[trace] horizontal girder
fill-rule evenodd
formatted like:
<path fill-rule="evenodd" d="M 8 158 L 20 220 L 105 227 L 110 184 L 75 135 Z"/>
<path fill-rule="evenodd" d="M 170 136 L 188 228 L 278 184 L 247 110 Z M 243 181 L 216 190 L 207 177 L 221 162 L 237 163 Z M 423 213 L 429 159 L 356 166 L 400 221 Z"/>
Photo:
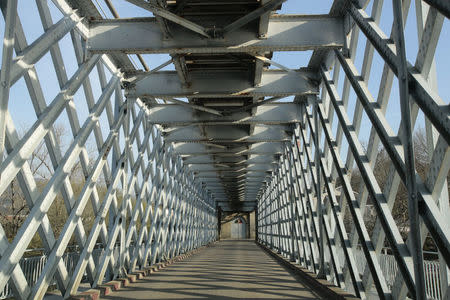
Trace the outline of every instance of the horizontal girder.
<path fill-rule="evenodd" d="M 211 188 L 226 187 L 234 185 L 239 186 L 240 186 L 243 184 L 245 184 L 245 181 L 240 182 L 238 181 L 231 182 L 223 181 L 213 181 L 209 180 L 207 184 L 208 188 L 211 187 Z M 206 181 L 204 181 L 205 183 L 206 185 Z M 256 182 L 255 183 L 256 185 Z"/>
<path fill-rule="evenodd" d="M 240 209 L 253 209 L 256 207 L 256 203 L 251 201 L 243 201 L 239 202 L 231 202 L 233 203 L 218 202 L 218 204 L 222 209 L 223 210 L 232 210 L 237 208 Z"/>
<path fill-rule="evenodd" d="M 198 177 L 207 178 L 209 177 L 214 178 L 223 178 L 227 177 L 232 178 L 256 177 L 259 178 L 263 177 L 268 174 L 272 172 L 268 170 L 250 171 L 241 170 L 241 171 L 228 170 L 226 171 L 198 171 L 194 172 L 194 174 L 200 176 Z"/>
<path fill-rule="evenodd" d="M 242 212 L 250 212 L 254 211 L 254 208 L 244 208 L 236 210 L 235 208 L 227 207 L 223 208 L 222 207 L 222 211 L 227 212 L 237 212 L 235 211 Z"/>
<path fill-rule="evenodd" d="M 272 125 L 268 126 L 264 125 L 255 125 L 253 134 L 249 135 L 248 130 L 234 126 L 205 126 L 201 129 L 195 126 L 183 127 L 164 132 L 165 142 L 185 142 L 208 143 L 212 141 L 217 142 L 224 142 L 228 143 L 241 142 L 253 143 L 266 142 L 279 142 L 290 141 L 291 137 L 289 130 L 291 128 L 281 125 Z"/>
<path fill-rule="evenodd" d="M 236 166 L 221 166 L 210 164 L 202 164 L 200 165 L 192 165 L 190 166 L 190 170 L 195 172 L 206 171 L 214 171 L 229 172 L 250 171 L 267 171 L 275 169 L 272 165 L 268 164 L 255 164 Z"/>
<path fill-rule="evenodd" d="M 197 155 L 214 154 L 224 156 L 233 156 L 267 154 L 282 154 L 283 150 L 283 143 L 256 143 L 245 146 L 240 145 L 236 147 L 224 148 L 225 149 L 210 146 L 206 144 L 190 143 L 175 143 L 173 147 L 174 147 L 174 152 L 181 155 Z"/>
<path fill-rule="evenodd" d="M 238 192 L 239 195 L 245 189 L 246 194 L 249 195 L 254 195 L 258 193 L 260 189 L 260 187 L 256 187 L 254 188 L 250 187 L 250 191 L 249 188 L 244 187 L 233 189 L 231 189 L 227 187 L 225 187 L 226 188 L 228 192 L 225 192 L 225 190 L 223 186 L 222 188 L 218 187 L 214 187 L 209 190 L 216 195 L 223 194 L 221 195 L 228 194 L 229 194 L 230 191 Z"/>
<path fill-rule="evenodd" d="M 260 176 L 250 177 L 246 178 L 241 176 L 240 180 L 235 178 L 225 178 L 227 177 L 220 178 L 216 176 L 217 177 L 204 177 L 200 175 L 196 175 L 199 180 L 208 184 L 211 183 L 222 183 L 220 182 L 227 183 L 244 182 L 251 183 L 260 182 L 264 182 L 266 177 L 270 175 L 268 174 L 261 174 Z"/>
<path fill-rule="evenodd" d="M 178 26 L 171 26 L 172 39 L 164 39 L 156 19 L 152 18 L 119 19 L 115 20 L 100 20 L 91 22 L 88 43 L 88 49 L 93 52 L 100 53 L 114 52 L 129 53 L 168 53 L 173 54 L 196 53 L 258 52 L 279 51 L 296 51 L 311 50 L 323 48 L 341 48 L 344 43 L 344 23 L 342 18 L 330 17 L 326 15 L 307 16 L 303 15 L 294 15 L 290 16 L 271 16 L 266 37 L 258 40 L 257 34 L 248 28 L 244 27 L 227 34 L 222 38 L 207 39 L 193 32 Z"/>
<path fill-rule="evenodd" d="M 241 201 L 237 202 L 233 201 L 231 202 L 227 201 L 217 200 L 217 204 L 220 205 L 233 205 L 233 204 L 245 206 L 252 206 L 256 205 L 256 200 L 246 201 Z"/>
<path fill-rule="evenodd" d="M 255 87 L 246 72 L 221 71 L 190 72 L 190 84 L 186 85 L 175 71 L 164 71 L 139 75 L 139 80 L 132 81 L 128 84 L 127 93 L 128 97 L 154 97 L 158 98 L 189 97 L 203 98 L 208 97 L 240 97 L 245 96 L 254 97 L 277 96 L 305 95 L 318 93 L 318 86 L 315 80 L 317 75 L 313 72 L 302 70 L 293 71 L 273 70 L 267 70 L 262 72 L 261 84 Z"/>
<path fill-rule="evenodd" d="M 246 164 L 244 165 L 251 164 L 269 164 L 276 161 L 276 157 L 273 155 L 264 155 L 234 156 L 236 157 L 224 156 L 225 157 L 214 155 L 203 155 L 197 156 L 187 157 L 183 160 L 185 164 L 190 165 L 197 164 L 195 165 L 206 164 L 232 164 L 237 165 Z"/>
<path fill-rule="evenodd" d="M 149 108 L 149 118 L 151 123 L 168 126 L 191 125 L 215 125 L 238 124 L 276 124 L 299 123 L 301 114 L 299 104 L 285 103 L 277 103 L 275 104 L 266 104 L 257 107 L 255 113 L 251 114 L 247 112 L 236 112 L 229 115 L 219 116 L 206 112 L 202 112 L 192 108 L 180 105 L 154 105 Z"/>
<path fill-rule="evenodd" d="M 273 171 L 277 168 L 275 164 L 269 164 L 265 165 L 261 164 L 233 167 L 219 166 L 215 165 L 201 164 L 195 165 L 190 165 L 189 169 L 199 174 L 203 172 L 215 172 L 219 173 L 224 176 L 230 173 L 237 174 L 248 172 L 266 172 Z"/>
<path fill-rule="evenodd" d="M 238 202 L 231 202 L 225 203 L 225 201 L 219 202 L 221 204 L 217 204 L 224 210 L 224 209 L 232 211 L 239 211 L 240 209 L 244 209 L 252 211 L 256 206 L 256 204 L 253 199 L 248 199 L 242 198 L 242 200 Z"/>

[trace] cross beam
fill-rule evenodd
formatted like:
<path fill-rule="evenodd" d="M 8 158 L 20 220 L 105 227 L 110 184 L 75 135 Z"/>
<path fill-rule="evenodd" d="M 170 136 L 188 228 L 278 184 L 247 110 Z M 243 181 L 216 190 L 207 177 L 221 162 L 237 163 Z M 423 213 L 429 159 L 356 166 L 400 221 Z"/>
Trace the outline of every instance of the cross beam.
<path fill-rule="evenodd" d="M 211 164 L 215 163 L 224 164 L 237 164 L 235 165 L 244 164 L 270 164 L 275 161 L 276 157 L 273 155 L 256 155 L 229 157 L 225 156 L 225 157 L 213 155 L 203 155 L 199 156 L 186 157 L 183 161 L 185 164 L 189 165 L 194 164 Z"/>
<path fill-rule="evenodd" d="M 190 166 L 190 170 L 194 172 L 207 171 L 214 171 L 229 172 L 250 171 L 267 171 L 275 169 L 273 168 L 275 167 L 270 164 L 264 165 L 256 164 L 231 167 L 228 168 L 224 166 L 222 167 L 214 165 L 208 165 L 204 164 L 206 165 L 192 165 Z"/>
<path fill-rule="evenodd" d="M 193 156 L 200 155 L 212 154 L 224 156 L 236 156 L 256 154 L 282 154 L 284 149 L 283 144 L 281 143 L 257 143 L 251 144 L 247 146 L 239 146 L 231 148 L 221 149 L 213 147 L 210 147 L 204 144 L 186 143 L 176 143 L 174 146 L 174 151 L 176 154 Z"/>
<path fill-rule="evenodd" d="M 228 143 L 243 142 L 249 143 L 266 142 L 279 142 L 290 141 L 291 135 L 287 132 L 291 128 L 280 125 L 273 125 L 269 126 L 265 125 L 256 125 L 253 134 L 249 136 L 248 129 L 244 129 L 233 126 L 205 126 L 201 130 L 197 127 L 181 127 L 164 133 L 165 141 L 166 143 L 175 142 L 187 142 L 208 143 L 212 141 Z"/>
<path fill-rule="evenodd" d="M 252 212 L 256 207 L 256 203 L 254 203 L 249 201 L 245 201 L 245 202 L 249 202 L 251 203 L 243 203 L 244 201 L 243 202 L 235 202 L 229 203 L 231 202 L 226 203 L 222 202 L 218 202 L 218 206 L 220 206 L 223 211 L 230 211 L 237 212 L 235 211 L 248 212 Z"/>
<path fill-rule="evenodd" d="M 232 183 L 236 182 L 241 183 L 239 182 L 256 183 L 261 183 L 265 181 L 266 175 L 263 175 L 256 177 L 251 177 L 243 178 L 242 180 L 238 180 L 226 178 L 212 177 L 206 177 L 198 176 L 199 181 L 206 183 L 209 185 L 211 183 Z"/>
<path fill-rule="evenodd" d="M 247 112 L 239 112 L 228 115 L 220 116 L 214 115 L 210 113 L 202 112 L 192 108 L 180 105 L 155 105 L 149 108 L 149 118 L 151 123 L 169 126 L 192 125 L 215 125 L 238 124 L 275 124 L 298 123 L 301 119 L 301 113 L 299 104 L 285 103 L 278 103 L 274 104 L 268 104 L 257 107 L 255 113 L 251 114 Z"/>
<path fill-rule="evenodd" d="M 172 54 L 201 53 L 257 52 L 288 51 L 297 51 L 312 50 L 324 48 L 341 48 L 344 44 L 344 23 L 342 18 L 330 17 L 326 15 L 306 16 L 291 15 L 293 16 L 272 16 L 269 22 L 267 35 L 265 39 L 258 39 L 254 32 L 245 27 L 226 34 L 224 38 L 212 39 L 206 39 L 188 29 L 176 26 L 170 26 L 172 39 L 164 40 L 156 18 L 143 18 L 108 20 L 95 20 L 90 22 L 90 36 L 88 40 L 88 48 L 91 52 L 100 53 L 116 52 L 125 53 L 168 53 Z"/>
<path fill-rule="evenodd" d="M 262 73 L 261 85 L 256 86 L 250 81 L 247 73 L 232 71 L 227 72 L 221 71 L 195 72 L 190 72 L 191 84 L 187 87 L 179 78 L 177 72 L 173 71 L 163 71 L 149 74 L 136 82 L 133 81 L 128 84 L 127 92 L 129 97 L 155 97 L 159 98 L 188 97 L 204 98 L 207 97 L 240 97 L 245 96 L 254 97 L 277 96 L 305 95 L 318 93 L 317 77 L 316 73 L 310 71 L 302 70 L 290 72 L 279 70 L 267 70 Z"/>

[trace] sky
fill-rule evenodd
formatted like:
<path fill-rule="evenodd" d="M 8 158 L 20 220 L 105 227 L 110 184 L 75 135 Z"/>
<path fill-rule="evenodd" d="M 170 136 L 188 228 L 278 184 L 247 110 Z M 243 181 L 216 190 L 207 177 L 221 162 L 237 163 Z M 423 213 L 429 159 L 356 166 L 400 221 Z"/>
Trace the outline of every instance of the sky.
<path fill-rule="evenodd" d="M 438 90 L 441 98 L 448 104 L 450 97 L 450 76 L 448 71 L 450 67 L 450 20 L 445 19 L 435 57 L 436 65 Z M 9 109 L 17 129 L 23 132 L 32 125 L 36 118 L 23 78 L 11 88 L 10 96 Z M 18 13 L 25 32 L 28 43 L 32 42 L 44 32 L 37 11 L 35 1 L 19 0 Z M 46 54 L 36 65 L 37 70 L 47 103 L 50 103 L 60 90 L 49 54 Z M 328 13 L 333 0 L 302 1 L 298 0 L 287 0 L 283 5 L 280 14 L 324 14 Z M 414 0 L 412 2 L 405 30 L 408 62 L 415 63 L 418 46 Z M 292 69 L 307 66 L 312 50 L 303 52 L 274 52 L 273 60 Z M 401 120 L 397 84 L 395 80 L 392 90 L 386 117 L 394 131 L 397 131 Z M 75 56 L 69 34 L 59 42 L 63 53 L 63 57 L 69 78 L 77 68 Z M 136 7 L 124 0 L 111 0 L 121 17 L 135 17 L 152 16 L 149 12 Z M 383 62 L 376 51 L 369 84 L 369 89 L 375 98 L 378 92 L 383 66 Z M 384 4 L 380 26 L 385 33 L 389 36 L 392 24 L 391 1 L 387 0 Z M 86 118 L 88 111 L 83 96 L 82 88 L 75 96 L 75 104 L 81 121 Z M 170 58 L 166 53 L 162 55 L 144 55 L 146 61 L 151 69 L 163 63 Z M 364 54 L 365 41 L 360 33 L 360 40 L 356 54 L 355 64 L 360 72 Z M 370 129 L 365 123 L 368 117 L 364 116 L 359 139 L 364 143 L 368 140 Z M 101 93 L 96 72 L 92 72 L 90 76 L 94 90 L 94 95 L 97 99 Z M 51 1 L 48 1 L 55 24 L 62 16 Z M 356 97 L 351 91 L 348 112 L 349 116 L 352 120 Z M 102 0 L 93 0 L 102 13 L 106 13 L 107 17 L 111 17 L 107 8 Z M 423 116 L 419 115 L 416 129 L 425 127 Z M 0 17 L 0 36 L 3 41 L 4 20 Z M 342 91 L 343 75 L 342 70 L 337 90 Z M 101 119 L 104 135 L 107 131 L 106 119 Z M 63 114 L 57 122 L 67 123 L 67 118 Z M 365 10 L 370 14 L 371 4 Z M 172 65 L 165 68 L 165 70 L 174 69 Z M 332 127 L 336 129 L 336 121 Z M 138 63 L 137 59 L 133 60 Z"/>

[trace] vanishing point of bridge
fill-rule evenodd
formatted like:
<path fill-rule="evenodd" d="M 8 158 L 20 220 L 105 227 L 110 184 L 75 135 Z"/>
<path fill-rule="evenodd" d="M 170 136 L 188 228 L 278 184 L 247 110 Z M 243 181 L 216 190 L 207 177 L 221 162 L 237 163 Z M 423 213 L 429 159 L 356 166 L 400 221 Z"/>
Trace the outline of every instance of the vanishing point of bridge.
<path fill-rule="evenodd" d="M 334 0 L 324 14 L 302 13 L 302 7 L 313 7 L 322 1 L 269 0 L 0 0 L 3 17 L 0 26 L 3 41 L 0 82 L 0 288 L 16 299 L 43 299 L 51 292 L 64 298 L 75 297 L 87 289 L 95 290 L 148 269 L 189 256 L 190 258 L 105 297 L 140 298 L 297 298 L 306 299 L 342 297 L 393 299 L 428 299 L 431 275 L 437 278 L 434 287 L 444 300 L 449 298 L 450 216 L 447 180 L 450 166 L 449 54 L 450 40 L 450 2 L 446 0 Z M 253 228 L 256 241 L 218 241 L 225 230 L 225 218 Z M 439 267 L 432 273 L 424 272 L 424 250 L 434 248 Z M 41 266 L 30 271 L 24 263 L 37 250 L 43 258 Z M 307 61 L 281 61 L 285 52 L 308 56 Z M 393 257 L 393 269 L 387 274 L 381 259 L 384 252 Z M 285 14 L 285 8 L 297 5 L 299 15 Z M 165 56 L 167 61 L 149 69 L 155 58 Z"/>

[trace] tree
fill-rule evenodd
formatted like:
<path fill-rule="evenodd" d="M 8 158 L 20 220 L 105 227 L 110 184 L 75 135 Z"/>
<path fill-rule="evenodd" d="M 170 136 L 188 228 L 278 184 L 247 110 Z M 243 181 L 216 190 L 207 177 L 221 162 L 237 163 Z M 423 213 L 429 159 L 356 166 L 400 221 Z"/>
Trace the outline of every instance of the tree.
<path fill-rule="evenodd" d="M 0 204 L 0 221 L 5 231 L 6 236 L 10 241 L 14 237 L 22 224 L 27 215 L 29 210 L 21 190 L 16 179 L 13 179 L 7 189 L 2 196 Z"/>
<path fill-rule="evenodd" d="M 17 178 L 14 178 L 4 193 L 0 197 L 0 221 L 9 240 L 13 239 L 25 220 L 30 210 L 20 186 Z M 44 140 L 36 147 L 28 161 L 30 168 L 38 190 L 42 191 L 54 174 L 54 170 L 49 153 Z M 62 195 L 59 193 L 53 202 L 47 214 L 55 236 L 58 237 L 64 225 L 67 218 L 67 213 Z M 74 193 L 76 198 L 81 191 L 84 184 L 84 178 L 79 160 L 72 168 L 68 177 Z M 65 127 L 58 123 L 54 128 L 55 136 L 57 143 L 63 151 L 66 148 L 65 143 L 69 136 Z M 91 228 L 94 217 L 92 206 L 88 205 L 83 214 L 83 223 L 87 225 L 87 230 Z M 42 243 L 37 233 L 28 247 L 33 248 L 42 248 Z"/>
<path fill-rule="evenodd" d="M 415 132 L 413 137 L 415 156 L 415 168 L 422 180 L 426 180 L 427 175 L 432 154 L 428 150 L 425 130 L 421 128 Z M 392 215 L 405 241 L 409 232 L 408 198 L 406 189 L 402 182 L 400 183 L 393 206 Z M 392 162 L 384 147 L 379 147 L 376 160 L 373 170 L 376 179 L 383 192 L 387 183 L 389 171 L 392 165 Z M 367 200 L 368 207 L 365 216 L 365 224 L 370 234 L 372 234 L 376 219 L 373 209 L 373 199 L 369 196 Z M 353 191 L 358 192 L 362 178 L 358 168 L 352 169 L 351 184 Z M 352 222 L 351 217 L 348 212 L 344 220 L 347 230 L 351 230 Z M 432 238 L 428 238 L 426 244 L 425 249 L 432 250 L 435 246 L 431 239 Z M 337 182 L 336 186 L 340 185 Z"/>

